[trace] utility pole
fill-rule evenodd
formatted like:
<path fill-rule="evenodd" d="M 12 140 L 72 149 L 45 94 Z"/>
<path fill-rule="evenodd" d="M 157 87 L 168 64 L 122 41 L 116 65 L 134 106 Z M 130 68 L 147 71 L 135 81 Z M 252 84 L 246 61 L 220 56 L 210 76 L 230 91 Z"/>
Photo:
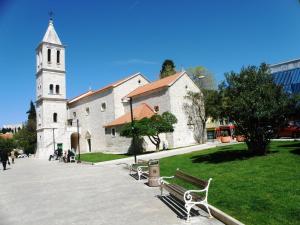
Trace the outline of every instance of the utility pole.
<path fill-rule="evenodd" d="M 53 151 L 54 149 L 53 153 L 55 153 L 55 138 L 54 129 L 56 128 L 52 128 L 53 134 Z"/>
<path fill-rule="evenodd" d="M 79 127 L 79 121 L 77 118 L 77 140 L 78 154 L 79 154 L 78 157 L 77 163 L 81 163 L 80 156 L 80 142 Z"/>
<path fill-rule="evenodd" d="M 129 97 L 130 106 L 131 116 L 131 124 L 132 134 L 133 150 L 134 157 L 135 163 L 137 163 L 136 150 L 136 135 L 134 125 L 133 111 L 132 106 L 132 97 Z"/>

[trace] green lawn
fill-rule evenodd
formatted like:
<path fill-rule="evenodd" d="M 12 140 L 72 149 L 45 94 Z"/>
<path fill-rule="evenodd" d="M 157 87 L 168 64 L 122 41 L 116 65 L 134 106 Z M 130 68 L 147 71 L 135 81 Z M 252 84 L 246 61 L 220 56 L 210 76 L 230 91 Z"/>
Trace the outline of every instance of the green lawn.
<path fill-rule="evenodd" d="M 270 146 L 270 153 L 266 156 L 250 156 L 246 150 L 246 145 L 242 144 L 220 147 L 192 153 L 165 158 L 160 160 L 161 171 L 161 175 L 166 176 L 173 175 L 177 167 L 197 177 L 208 179 L 209 177 L 213 178 L 209 192 L 208 202 L 213 205 L 248 225 L 277 225 L 286 225 L 299 224 L 300 218 L 300 142 L 272 142 Z"/>
<path fill-rule="evenodd" d="M 128 155 L 118 154 L 109 154 L 98 152 L 94 152 L 96 153 L 87 153 L 81 154 L 81 161 L 91 162 L 95 163 L 96 162 L 110 161 L 111 160 L 119 159 L 128 157 Z"/>

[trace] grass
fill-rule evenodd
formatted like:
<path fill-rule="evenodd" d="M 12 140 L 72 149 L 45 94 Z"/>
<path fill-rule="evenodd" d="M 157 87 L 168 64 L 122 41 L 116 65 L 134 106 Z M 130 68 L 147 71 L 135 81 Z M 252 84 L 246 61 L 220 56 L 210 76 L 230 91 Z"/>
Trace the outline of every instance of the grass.
<path fill-rule="evenodd" d="M 246 145 L 242 144 L 220 147 L 192 153 L 165 158 L 160 160 L 161 175 L 166 176 L 174 175 L 176 168 L 178 168 L 193 175 L 204 179 L 213 178 L 209 192 L 209 203 L 213 205 L 246 224 L 261 225 L 286 225 L 299 224 L 300 218 L 300 142 L 272 142 L 269 148 L 270 150 L 269 154 L 265 156 L 252 156 L 247 151 Z M 174 181 L 180 184 L 180 181 Z"/>
<path fill-rule="evenodd" d="M 81 154 L 81 161 L 91 162 L 93 163 L 107 161 L 118 159 L 124 158 L 128 157 L 128 155 L 120 154 L 109 154 L 98 152 L 94 152 L 96 153 L 87 153 Z"/>

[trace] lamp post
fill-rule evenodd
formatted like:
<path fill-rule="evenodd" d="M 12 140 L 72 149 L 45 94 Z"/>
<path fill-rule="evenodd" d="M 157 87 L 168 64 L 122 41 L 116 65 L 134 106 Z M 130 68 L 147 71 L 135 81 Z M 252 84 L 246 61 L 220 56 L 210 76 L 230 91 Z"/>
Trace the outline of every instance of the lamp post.
<path fill-rule="evenodd" d="M 77 140 L 78 154 L 78 158 L 77 163 L 81 163 L 80 156 L 80 142 L 79 127 L 79 121 L 77 118 Z"/>
<path fill-rule="evenodd" d="M 131 116 L 131 123 L 132 135 L 133 149 L 134 159 L 135 163 L 137 163 L 136 150 L 136 139 L 135 141 L 136 136 L 135 132 L 134 123 L 133 113 L 132 104 L 132 97 L 129 97 L 130 108 Z"/>
<path fill-rule="evenodd" d="M 52 153 L 55 153 L 55 138 L 54 129 L 56 128 L 52 128 L 53 138 L 53 148 L 54 152 Z"/>

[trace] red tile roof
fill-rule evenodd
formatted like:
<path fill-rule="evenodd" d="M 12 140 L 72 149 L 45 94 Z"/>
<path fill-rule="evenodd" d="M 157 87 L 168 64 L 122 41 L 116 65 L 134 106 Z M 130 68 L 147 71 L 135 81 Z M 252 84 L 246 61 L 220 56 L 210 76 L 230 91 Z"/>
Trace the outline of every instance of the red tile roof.
<path fill-rule="evenodd" d="M 94 91 L 92 91 L 92 90 L 82 94 L 68 101 L 68 104 L 70 104 L 87 97 L 95 94 L 103 92 L 111 88 L 117 87 L 118 86 L 134 77 L 138 75 L 143 75 L 139 72 L 123 79 L 110 84 L 98 90 Z"/>
<path fill-rule="evenodd" d="M 13 134 L 11 133 L 6 133 L 4 134 L 0 134 L 0 138 L 5 139 L 12 139 L 13 138 Z"/>
<path fill-rule="evenodd" d="M 134 120 L 140 120 L 144 118 L 149 118 L 155 114 L 154 110 L 148 105 L 146 103 L 142 103 L 142 104 L 133 109 L 133 114 Z M 124 124 L 131 122 L 131 113 L 129 112 L 111 122 L 105 125 L 104 127 L 109 127 L 116 126 Z"/>
<path fill-rule="evenodd" d="M 178 72 L 175 74 L 156 81 L 145 85 L 140 87 L 129 93 L 126 97 L 132 97 L 136 96 L 149 92 L 156 90 L 158 90 L 165 87 L 170 86 L 179 78 L 184 74 L 185 74 L 185 71 L 181 72 Z"/>

